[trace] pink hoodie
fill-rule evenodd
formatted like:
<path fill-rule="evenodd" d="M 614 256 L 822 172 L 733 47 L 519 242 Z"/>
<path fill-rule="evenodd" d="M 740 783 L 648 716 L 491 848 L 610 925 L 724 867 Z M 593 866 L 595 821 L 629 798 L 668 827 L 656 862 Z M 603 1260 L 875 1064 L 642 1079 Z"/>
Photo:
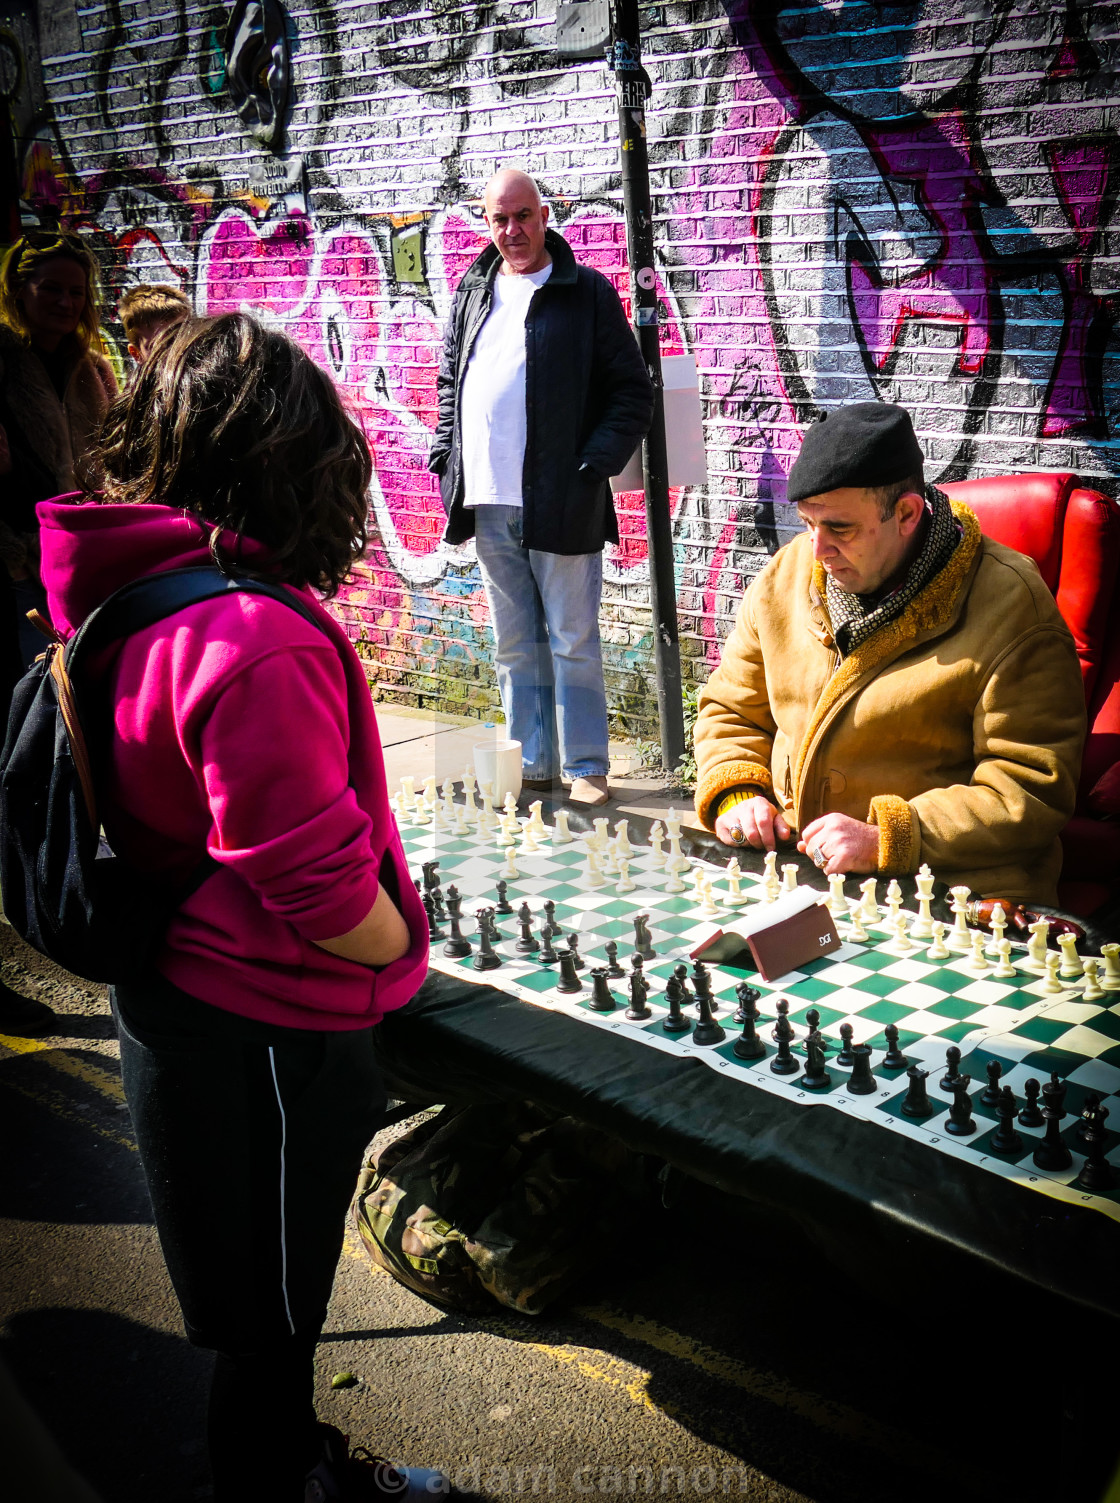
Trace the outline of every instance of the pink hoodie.
<path fill-rule="evenodd" d="M 194 605 L 127 639 L 104 665 L 115 711 L 111 779 L 102 793 L 102 820 L 112 847 L 141 871 L 182 882 L 207 852 L 221 865 L 181 907 L 170 926 L 157 967 L 171 982 L 198 999 L 247 1017 L 293 1028 L 344 1030 L 369 1026 L 411 998 L 425 976 L 428 930 L 389 806 L 376 719 L 362 666 L 343 630 L 309 589 L 302 594 L 325 627 L 322 632 L 278 602 L 246 594 Z M 206 531 L 196 519 L 161 505 L 77 505 L 69 498 L 39 504 L 44 576 L 53 622 L 67 636 L 114 590 L 144 574 L 210 562 Z M 334 956 L 313 943 L 352 930 L 371 909 L 381 880 L 399 904 L 413 937 L 407 956 L 378 972 Z"/>

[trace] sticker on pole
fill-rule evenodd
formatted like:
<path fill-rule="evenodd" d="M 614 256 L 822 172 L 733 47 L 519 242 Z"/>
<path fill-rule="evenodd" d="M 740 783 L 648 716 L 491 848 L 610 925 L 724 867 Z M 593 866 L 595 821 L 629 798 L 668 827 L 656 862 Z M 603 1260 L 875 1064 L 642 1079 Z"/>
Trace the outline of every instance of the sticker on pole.
<path fill-rule="evenodd" d="M 658 309 L 656 306 L 651 308 L 644 308 L 640 307 L 635 310 L 636 314 L 636 324 L 639 326 L 655 326 L 659 323 L 658 314 Z"/>
<path fill-rule="evenodd" d="M 650 267 L 643 267 L 638 270 L 636 277 L 637 285 L 644 290 L 648 290 L 654 287 L 656 279 L 654 270 Z"/>

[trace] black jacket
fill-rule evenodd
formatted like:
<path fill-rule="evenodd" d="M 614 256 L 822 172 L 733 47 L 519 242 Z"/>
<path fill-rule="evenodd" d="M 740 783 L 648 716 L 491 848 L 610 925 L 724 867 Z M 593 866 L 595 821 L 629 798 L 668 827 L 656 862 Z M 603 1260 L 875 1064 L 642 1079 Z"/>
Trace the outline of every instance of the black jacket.
<path fill-rule="evenodd" d="M 526 386 L 527 432 L 523 480 L 523 546 L 567 556 L 598 551 L 606 541 L 619 541 L 608 477 L 621 471 L 648 429 L 652 414 L 652 388 L 640 351 L 613 286 L 602 274 L 578 264 L 563 237 L 548 229 L 545 240 L 554 266 L 549 280 L 533 295 L 526 318 Z M 429 469 L 440 476 L 441 497 L 448 516 L 445 540 L 459 544 L 474 534 L 474 511 L 465 507 L 459 413 L 462 384 L 475 338 L 489 313 L 500 254 L 492 244 L 468 267 L 456 294 L 445 334 L 438 381 L 439 419 L 429 458 Z"/>

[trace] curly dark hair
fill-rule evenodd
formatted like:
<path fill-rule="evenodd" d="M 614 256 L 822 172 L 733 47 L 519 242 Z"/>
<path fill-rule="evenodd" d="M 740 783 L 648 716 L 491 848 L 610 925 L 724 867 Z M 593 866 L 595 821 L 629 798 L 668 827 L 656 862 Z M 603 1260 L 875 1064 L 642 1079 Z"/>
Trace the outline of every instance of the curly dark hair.
<path fill-rule="evenodd" d="M 223 572 L 313 586 L 333 595 L 366 545 L 367 494 L 372 468 L 367 442 L 330 379 L 295 342 L 242 313 L 189 321 L 164 338 L 129 390 L 109 409 L 95 456 L 105 501 L 133 503 L 156 502 L 188 511 L 210 526 L 210 552 Z M 267 563 L 246 564 L 239 545 L 231 557 L 219 544 L 224 529 L 264 544 L 271 552 Z"/>

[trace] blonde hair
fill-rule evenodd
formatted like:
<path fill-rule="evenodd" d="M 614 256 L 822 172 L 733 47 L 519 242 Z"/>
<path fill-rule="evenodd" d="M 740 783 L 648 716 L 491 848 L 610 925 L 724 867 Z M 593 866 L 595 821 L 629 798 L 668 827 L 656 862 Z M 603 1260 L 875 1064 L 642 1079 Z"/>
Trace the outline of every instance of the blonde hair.
<path fill-rule="evenodd" d="M 187 296 L 177 287 L 167 284 L 154 284 L 140 283 L 128 290 L 120 300 L 118 314 L 128 342 L 135 344 L 141 331 L 154 324 L 175 321 L 191 316 L 193 310 Z"/>
<path fill-rule="evenodd" d="M 30 333 L 18 298 L 29 279 L 48 262 L 55 259 L 67 259 L 81 266 L 86 275 L 87 294 L 75 335 L 86 351 L 101 349 L 99 291 L 96 261 L 85 242 L 77 235 L 51 230 L 33 230 L 27 232 L 8 249 L 0 263 L 0 320 L 30 343 Z"/>

